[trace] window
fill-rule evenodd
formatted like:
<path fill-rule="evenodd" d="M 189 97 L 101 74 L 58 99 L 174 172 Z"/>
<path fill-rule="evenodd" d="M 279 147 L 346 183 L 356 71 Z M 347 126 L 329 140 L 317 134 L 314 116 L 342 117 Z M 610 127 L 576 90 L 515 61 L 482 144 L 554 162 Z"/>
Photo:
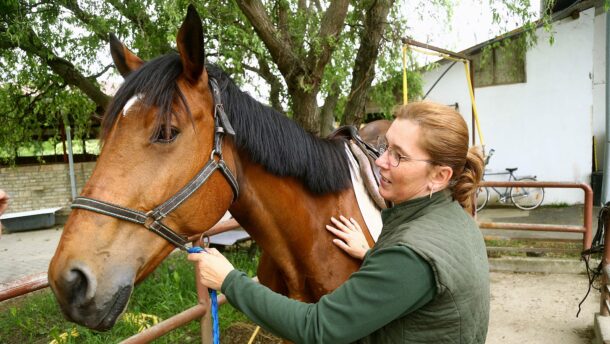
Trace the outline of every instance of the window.
<path fill-rule="evenodd" d="M 525 38 L 519 37 L 517 38 L 509 39 L 491 44 L 484 48 L 479 53 L 473 54 L 475 87 L 480 87 L 509 84 L 520 83 L 526 82 L 525 61 L 525 53 L 526 51 Z"/>

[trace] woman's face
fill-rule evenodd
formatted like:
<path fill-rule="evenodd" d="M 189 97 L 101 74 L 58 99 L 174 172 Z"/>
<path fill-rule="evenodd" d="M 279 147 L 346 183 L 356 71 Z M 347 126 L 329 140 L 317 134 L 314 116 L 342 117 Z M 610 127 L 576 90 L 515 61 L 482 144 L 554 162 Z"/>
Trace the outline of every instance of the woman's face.
<path fill-rule="evenodd" d="M 419 140 L 421 133 L 420 127 L 413 121 L 405 119 L 396 119 L 392 124 L 386 133 L 387 147 L 402 156 L 409 157 L 406 159 L 400 159 L 399 165 L 395 167 L 390 162 L 389 154 L 387 149 L 376 161 L 376 165 L 380 168 L 381 180 L 379 191 L 382 197 L 387 200 L 395 203 L 399 203 L 416 198 L 429 195 L 431 183 L 429 177 L 432 167 L 431 163 L 421 160 L 430 160 L 430 158 L 418 145 Z M 419 160 L 408 160 L 408 158 L 417 159 Z"/>

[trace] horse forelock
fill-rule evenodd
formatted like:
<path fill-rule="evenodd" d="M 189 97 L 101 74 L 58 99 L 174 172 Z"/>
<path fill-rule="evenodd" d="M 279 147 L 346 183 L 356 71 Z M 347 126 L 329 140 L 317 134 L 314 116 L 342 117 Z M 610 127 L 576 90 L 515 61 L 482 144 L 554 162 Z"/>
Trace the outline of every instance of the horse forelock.
<path fill-rule="evenodd" d="M 172 110 L 173 103 L 177 96 L 188 111 L 188 107 L 184 96 L 176 84 L 182 72 L 182 66 L 179 55 L 172 53 L 157 58 L 147 62 L 138 69 L 128 75 L 116 93 L 102 121 L 102 140 L 106 139 L 112 127 L 118 118 L 120 113 L 129 109 L 136 99 L 144 106 L 157 108 L 155 120 L 155 127 L 150 139 L 157 137 L 159 131 L 170 126 L 171 121 L 176 112 Z"/>
<path fill-rule="evenodd" d="M 228 75 L 215 65 L 207 64 L 206 69 L 209 76 L 217 80 L 220 86 L 223 105 L 236 134 L 235 139 L 236 146 L 247 153 L 252 161 L 265 167 L 268 172 L 278 176 L 295 177 L 314 193 L 321 194 L 343 190 L 351 185 L 350 172 L 343 140 L 321 139 L 306 131 L 292 120 L 270 107 L 262 104 L 238 88 Z M 182 64 L 178 54 L 168 54 L 145 63 L 142 67 L 128 75 L 116 94 L 103 120 L 103 128 L 102 141 L 106 138 L 119 115 L 133 97 L 139 96 L 140 102 L 147 106 L 153 106 L 157 108 L 155 129 L 152 137 L 156 137 L 161 129 L 168 126 L 176 112 L 171 109 L 177 96 L 190 115 L 189 107 L 183 94 L 176 83 L 182 72 Z"/>

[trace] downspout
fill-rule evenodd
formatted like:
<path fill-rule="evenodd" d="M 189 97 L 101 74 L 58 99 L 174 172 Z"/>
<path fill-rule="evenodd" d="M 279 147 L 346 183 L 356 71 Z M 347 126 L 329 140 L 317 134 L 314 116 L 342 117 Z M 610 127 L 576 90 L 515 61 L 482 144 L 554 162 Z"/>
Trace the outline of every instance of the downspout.
<path fill-rule="evenodd" d="M 610 80 L 610 18 L 607 11 L 606 13 L 606 31 L 605 35 L 606 51 L 606 60 L 605 83 L 605 146 L 603 170 L 602 192 L 601 195 L 602 205 L 609 201 L 610 201 L 610 194 L 609 196 L 610 188 L 610 146 L 610 88 L 609 84 Z"/>
<path fill-rule="evenodd" d="M 603 173 L 602 192 L 601 196 L 602 204 L 604 204 L 610 200 L 610 157 L 610 84 L 610 18 L 607 11 L 606 13 L 606 32 L 605 36 L 606 50 L 606 61 L 605 84 L 605 143 L 604 164 Z"/>

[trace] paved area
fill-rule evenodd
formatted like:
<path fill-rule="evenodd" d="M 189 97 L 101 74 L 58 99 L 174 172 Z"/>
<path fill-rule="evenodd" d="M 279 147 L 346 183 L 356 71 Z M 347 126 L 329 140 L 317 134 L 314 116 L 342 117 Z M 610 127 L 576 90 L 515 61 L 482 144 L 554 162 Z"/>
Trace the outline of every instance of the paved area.
<path fill-rule="evenodd" d="M 486 344 L 547 344 L 551 343 L 568 344 L 589 344 L 594 336 L 593 325 L 595 312 L 599 312 L 600 293 L 594 289 L 583 304 L 581 313 L 577 319 L 578 305 L 587 291 L 587 279 L 585 275 L 569 274 L 539 274 L 505 273 L 491 273 L 491 299 L 490 322 Z"/>
<path fill-rule="evenodd" d="M 54 228 L 13 233 L 3 233 L 0 239 L 0 284 L 10 282 L 25 276 L 33 274 L 47 271 L 51 259 L 59 242 L 63 227 L 59 226 Z"/>

